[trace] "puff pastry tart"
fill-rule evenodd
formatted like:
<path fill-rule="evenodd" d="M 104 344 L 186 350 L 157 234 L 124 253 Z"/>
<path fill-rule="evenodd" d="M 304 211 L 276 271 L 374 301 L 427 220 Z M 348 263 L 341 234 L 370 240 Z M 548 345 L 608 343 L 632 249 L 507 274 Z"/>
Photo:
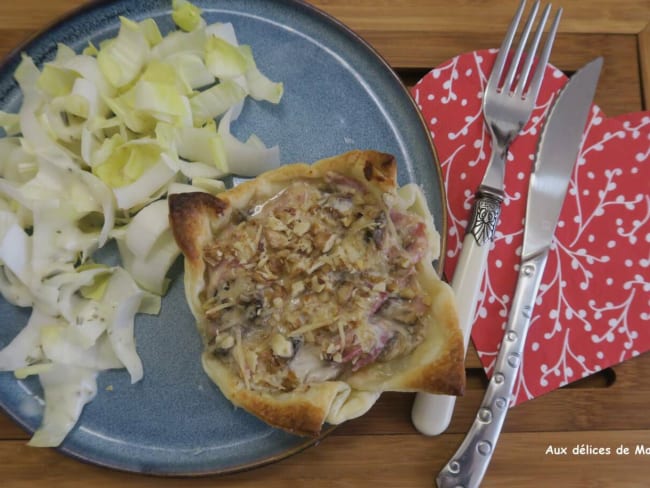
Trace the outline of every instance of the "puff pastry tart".
<path fill-rule="evenodd" d="M 169 196 L 170 224 L 185 258 L 185 293 L 205 345 L 201 361 L 206 372 L 230 401 L 272 425 L 300 435 L 318 435 L 324 423 L 337 424 L 366 413 L 383 391 L 416 391 L 462 395 L 465 380 L 463 339 L 458 326 L 453 292 L 438 276 L 431 264 L 439 252 L 439 237 L 419 186 L 412 183 L 397 189 L 395 159 L 390 154 L 357 150 L 313 163 L 282 166 L 215 196 L 205 193 L 183 193 Z"/>

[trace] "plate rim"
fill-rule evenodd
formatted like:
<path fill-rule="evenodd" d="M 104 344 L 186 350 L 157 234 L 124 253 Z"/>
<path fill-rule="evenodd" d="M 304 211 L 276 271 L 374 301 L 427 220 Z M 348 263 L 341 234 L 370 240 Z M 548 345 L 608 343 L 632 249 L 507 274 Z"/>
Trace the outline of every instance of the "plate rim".
<path fill-rule="evenodd" d="M 339 30 L 368 52 L 383 67 L 386 74 L 398 87 L 414 112 L 424 132 L 426 145 L 432 156 L 437 176 L 436 186 L 440 193 L 441 209 L 441 222 L 436 222 L 436 228 L 440 235 L 440 252 L 434 268 L 442 280 L 447 249 L 448 215 L 447 196 L 443 178 L 441 164 L 432 137 L 422 113 L 408 88 L 384 56 L 362 36 L 342 21 L 320 8 L 304 0 L 282 0 L 283 4 L 304 9 L 309 16 L 315 16 L 330 27 Z M 326 425 L 318 436 L 307 438 L 302 442 L 290 448 L 262 459 L 226 468 L 204 469 L 206 470 L 151 471 L 134 468 L 117 463 L 112 463 L 105 459 L 90 458 L 62 444 L 53 449 L 75 460 L 89 464 L 122 472 L 166 478 L 185 477 L 194 478 L 198 477 L 227 475 L 259 468 L 288 458 L 317 445 L 331 434 L 339 426 L 333 425 Z M 44 38 L 50 31 L 63 26 L 79 17 L 108 6 L 115 0 L 92 0 L 57 16 L 26 37 L 6 53 L 0 60 L 0 71 L 7 70 L 11 64 L 20 59 L 21 55 Z M 33 433 L 32 429 L 17 415 L 0 404 L 3 412 L 29 434 Z M 281 0 L 269 0 L 276 3 Z"/>

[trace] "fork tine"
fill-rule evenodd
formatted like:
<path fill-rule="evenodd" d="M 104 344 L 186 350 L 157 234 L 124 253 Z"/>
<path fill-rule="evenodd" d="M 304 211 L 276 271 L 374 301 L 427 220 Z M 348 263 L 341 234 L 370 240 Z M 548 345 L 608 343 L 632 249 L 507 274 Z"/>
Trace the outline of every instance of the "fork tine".
<path fill-rule="evenodd" d="M 519 79 L 517 83 L 517 87 L 512 91 L 518 96 L 521 96 L 523 93 L 530 74 L 531 69 L 539 44 L 546 23 L 551 9 L 551 4 L 548 4 L 543 12 L 534 37 L 529 47 L 527 56 L 523 66 L 520 72 Z"/>
<path fill-rule="evenodd" d="M 517 73 L 522 54 L 526 45 L 527 40 L 532 28 L 533 23 L 539 9 L 540 1 L 537 0 L 533 6 L 526 22 L 520 38 L 519 43 L 511 61 L 510 67 L 503 83 L 503 91 L 510 92 Z"/>
<path fill-rule="evenodd" d="M 488 81 L 488 86 L 486 87 L 486 91 L 496 91 L 497 88 L 501 79 L 507 56 L 513 41 L 526 4 L 526 0 L 521 0 L 520 4 L 509 26 L 504 39 L 500 47 Z"/>
<path fill-rule="evenodd" d="M 539 58 L 530 86 L 525 94 L 526 97 L 531 97 L 536 98 L 540 88 L 543 78 L 546 66 L 548 62 L 553 44 L 555 39 L 563 9 L 559 8 L 557 12 L 552 25 L 549 31 L 546 43 Z"/>

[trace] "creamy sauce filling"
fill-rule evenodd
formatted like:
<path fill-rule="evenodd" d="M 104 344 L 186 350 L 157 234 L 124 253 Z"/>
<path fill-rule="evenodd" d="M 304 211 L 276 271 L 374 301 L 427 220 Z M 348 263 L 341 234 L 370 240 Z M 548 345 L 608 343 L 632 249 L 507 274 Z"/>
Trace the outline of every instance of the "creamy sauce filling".
<path fill-rule="evenodd" d="M 427 247 L 425 224 L 419 216 L 389 208 L 383 200 L 365 189 L 359 182 L 332 172 L 317 183 L 297 180 L 271 198 L 252 202 L 247 213 L 237 213 L 230 225 L 205 250 L 207 288 L 203 312 L 210 325 L 207 331 L 208 347 L 234 370 L 253 389 L 290 391 L 307 383 L 342 377 L 376 361 L 387 361 L 411 352 L 423 340 L 423 318 L 430 306 L 430 300 L 422 291 L 416 279 L 416 267 Z"/>

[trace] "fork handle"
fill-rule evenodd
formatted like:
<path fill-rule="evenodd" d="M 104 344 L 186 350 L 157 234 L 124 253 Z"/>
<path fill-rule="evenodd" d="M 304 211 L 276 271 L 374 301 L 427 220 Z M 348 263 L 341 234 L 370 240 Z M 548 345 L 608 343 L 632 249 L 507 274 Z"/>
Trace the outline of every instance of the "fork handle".
<path fill-rule="evenodd" d="M 490 247 L 493 241 L 500 212 L 502 196 L 495 192 L 480 188 L 476 196 L 467 230 L 464 239 L 460 256 L 451 283 L 456 299 L 459 323 L 464 339 L 465 350 L 467 350 L 472 325 L 474 321 L 476 307 Z M 456 400 L 455 396 L 419 393 L 415 397 L 411 414 L 412 423 L 420 433 L 431 436 L 437 435 L 445 431 L 451 419 Z"/>

